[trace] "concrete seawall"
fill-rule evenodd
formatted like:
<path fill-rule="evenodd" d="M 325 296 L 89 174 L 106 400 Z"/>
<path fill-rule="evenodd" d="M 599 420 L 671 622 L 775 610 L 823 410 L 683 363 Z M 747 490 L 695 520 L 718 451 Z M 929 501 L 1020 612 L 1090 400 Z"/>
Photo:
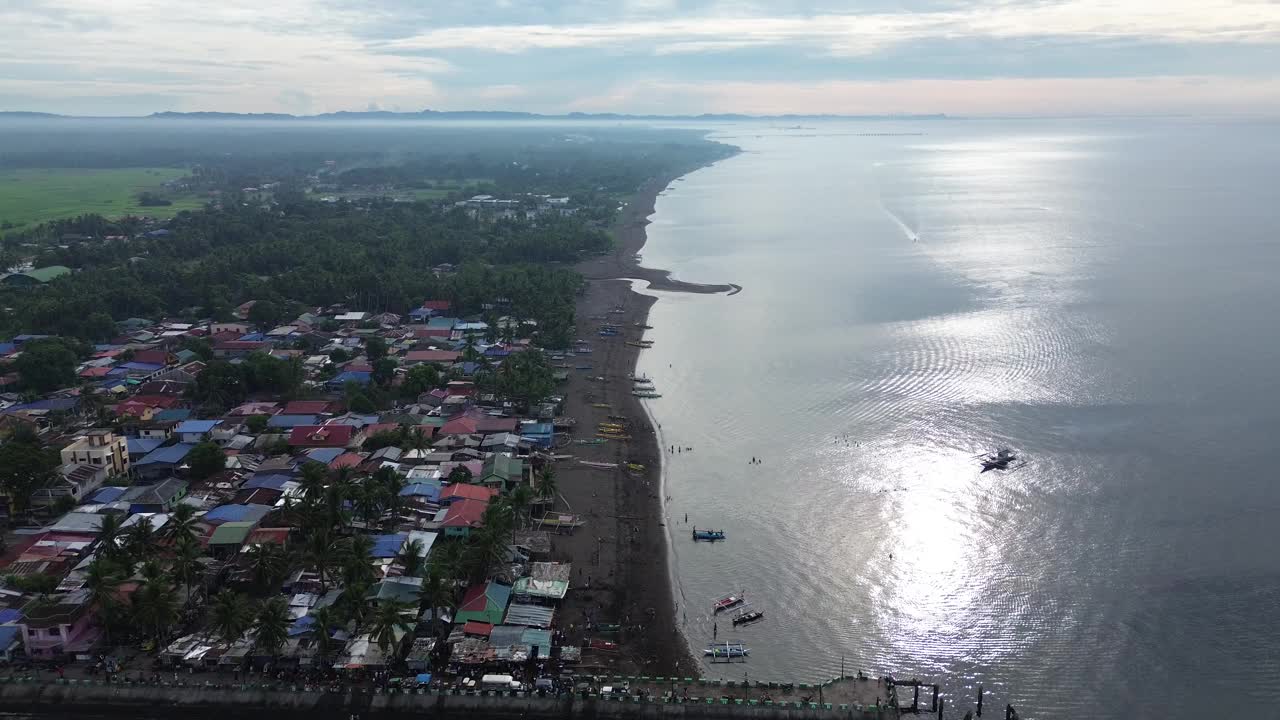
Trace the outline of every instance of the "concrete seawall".
<path fill-rule="evenodd" d="M 80 683 L 44 683 L 11 681 L 0 683 L 0 708 L 7 712 L 57 717 L 98 716 L 127 716 L 135 718 L 186 718 L 241 717 L 247 714 L 285 718 L 339 718 L 343 720 L 419 716 L 446 718 L 530 718 L 561 719 L 622 718 L 723 720 L 745 718 L 755 720 L 892 720 L 899 715 L 889 707 L 880 710 L 806 703 L 749 704 L 710 699 L 672 703 L 598 697 L 562 697 L 458 695 L 411 691 L 380 693 L 329 693 L 320 691 L 210 688 L 198 685 L 174 686 Z"/>

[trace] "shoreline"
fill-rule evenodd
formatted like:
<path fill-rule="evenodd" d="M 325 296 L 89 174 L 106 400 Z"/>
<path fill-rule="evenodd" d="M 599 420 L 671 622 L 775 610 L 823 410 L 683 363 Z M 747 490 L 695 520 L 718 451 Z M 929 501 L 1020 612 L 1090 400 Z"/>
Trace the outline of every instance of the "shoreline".
<path fill-rule="evenodd" d="M 589 578 L 592 585 L 567 604 L 563 621 L 576 626 L 590 618 L 623 624 L 617 655 L 596 667 L 649 676 L 701 677 L 703 670 L 678 622 L 676 588 L 665 516 L 663 462 L 655 425 L 648 408 L 631 394 L 631 381 L 641 349 L 624 344 L 641 336 L 651 308 L 658 298 L 633 291 L 632 280 L 648 281 L 649 289 L 676 292 L 737 294 L 741 286 L 697 284 L 671 279 L 670 271 L 643 267 L 636 257 L 647 241 L 647 228 L 659 194 L 677 179 L 711 163 L 645 183 L 622 211 L 615 228 L 616 247 L 610 254 L 582 262 L 576 267 L 588 282 L 574 309 L 579 339 L 590 339 L 592 354 L 575 358 L 580 365 L 590 361 L 591 371 L 572 371 L 565 392 L 565 415 L 578 419 L 576 438 L 593 437 L 596 424 L 618 414 L 627 417 L 631 439 L 596 445 L 572 445 L 562 451 L 576 457 L 557 465 L 557 484 L 572 513 L 585 514 L 586 525 L 572 537 L 555 539 L 559 550 L 569 549 L 578 584 Z M 602 323 L 617 325 L 622 331 L 614 338 L 597 337 L 594 330 Z M 618 468 L 606 471 L 577 464 L 576 459 L 618 463 Z M 644 464 L 644 473 L 633 474 L 625 470 L 628 463 Z M 596 581 L 606 572 L 604 587 Z M 590 633 L 574 633 L 585 639 Z"/>

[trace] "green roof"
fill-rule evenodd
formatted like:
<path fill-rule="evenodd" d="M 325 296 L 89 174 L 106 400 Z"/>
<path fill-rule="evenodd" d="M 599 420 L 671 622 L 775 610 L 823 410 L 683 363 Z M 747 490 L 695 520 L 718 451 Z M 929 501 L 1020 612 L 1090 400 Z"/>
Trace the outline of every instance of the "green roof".
<path fill-rule="evenodd" d="M 518 480 L 522 477 L 523 463 L 520 459 L 504 454 L 499 454 L 491 457 L 485 461 L 482 471 L 482 478 L 486 479 L 495 476 L 507 481 Z"/>
<path fill-rule="evenodd" d="M 227 522 L 219 526 L 210 537 L 209 545 L 242 545 L 252 531 L 255 524 L 250 522 Z"/>
<path fill-rule="evenodd" d="M 65 266 L 57 265 L 53 265 L 41 268 L 37 268 L 21 274 L 31 278 L 42 283 L 46 283 L 54 279 L 71 273 L 71 269 Z"/>

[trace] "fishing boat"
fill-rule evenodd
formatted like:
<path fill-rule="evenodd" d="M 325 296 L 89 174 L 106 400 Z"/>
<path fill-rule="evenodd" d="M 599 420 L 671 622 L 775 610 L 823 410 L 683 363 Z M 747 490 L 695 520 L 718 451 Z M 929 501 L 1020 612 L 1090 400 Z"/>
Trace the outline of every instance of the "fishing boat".
<path fill-rule="evenodd" d="M 732 624 L 736 626 L 753 623 L 763 619 L 764 615 L 763 611 L 755 610 L 750 610 L 743 607 L 732 617 Z"/>
<path fill-rule="evenodd" d="M 625 344 L 628 346 L 635 347 L 643 349 L 649 349 L 653 347 L 652 341 L 643 341 L 639 342 L 631 341 L 627 341 Z"/>
<path fill-rule="evenodd" d="M 731 642 L 728 641 L 720 643 L 710 643 L 704 650 L 704 655 L 709 657 L 718 658 L 743 658 L 749 655 L 750 649 L 746 647 L 740 642 Z"/>
<path fill-rule="evenodd" d="M 589 439 L 580 439 L 573 441 L 578 445 L 597 445 L 602 444 L 607 441 L 603 439 L 597 438 L 591 438 Z"/>
<path fill-rule="evenodd" d="M 738 606 L 745 602 L 744 596 L 740 595 L 728 595 L 716 601 L 713 605 L 714 612 L 720 612 Z"/>
<path fill-rule="evenodd" d="M 699 530 L 695 527 L 692 531 L 692 539 L 695 541 L 718 541 L 727 539 L 724 530 Z"/>
<path fill-rule="evenodd" d="M 639 382 L 648 382 L 652 380 L 646 376 L 642 374 L 641 375 L 629 374 L 628 379 Z"/>
<path fill-rule="evenodd" d="M 661 394 L 653 391 L 633 391 L 633 396 L 640 398 L 654 399 L 663 397 Z"/>
<path fill-rule="evenodd" d="M 598 469 L 611 469 L 619 467 L 617 463 L 599 462 L 582 460 L 578 460 L 579 464 Z"/>
<path fill-rule="evenodd" d="M 651 390 L 655 388 L 655 384 L 650 380 L 641 381 L 637 380 L 638 381 L 634 381 L 633 389 L 640 390 Z"/>
<path fill-rule="evenodd" d="M 610 409 L 611 405 L 607 403 L 592 403 L 591 406 L 593 407 L 605 409 Z"/>
<path fill-rule="evenodd" d="M 629 471 L 636 472 L 645 472 L 646 466 L 642 464 L 634 463 L 628 463 L 627 467 Z"/>
<path fill-rule="evenodd" d="M 606 440 L 618 440 L 625 441 L 631 439 L 631 435 L 605 434 L 598 434 L 597 437 Z"/>
<path fill-rule="evenodd" d="M 625 422 L 629 419 L 625 416 L 612 414 L 608 416 L 608 419 L 616 421 Z"/>

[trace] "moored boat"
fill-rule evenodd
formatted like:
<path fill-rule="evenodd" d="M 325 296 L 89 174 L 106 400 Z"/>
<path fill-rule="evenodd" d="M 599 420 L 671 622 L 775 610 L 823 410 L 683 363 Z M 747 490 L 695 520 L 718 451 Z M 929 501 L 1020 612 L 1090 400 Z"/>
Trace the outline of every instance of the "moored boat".
<path fill-rule="evenodd" d="M 713 605 L 713 611 L 720 612 L 735 607 L 744 603 L 746 599 L 741 595 L 728 595 L 716 601 Z"/>
<path fill-rule="evenodd" d="M 695 527 L 692 531 L 692 539 L 695 541 L 710 541 L 712 542 L 726 539 L 726 533 L 722 530 L 699 530 Z"/>
<path fill-rule="evenodd" d="M 720 643 L 710 643 L 704 650 L 704 655 L 715 658 L 741 658 L 749 655 L 750 649 L 746 647 L 740 642 L 724 642 Z"/>
<path fill-rule="evenodd" d="M 743 607 L 732 619 L 732 624 L 735 626 L 752 623 L 763 619 L 764 615 L 763 611 L 755 610 L 749 610 Z"/>

